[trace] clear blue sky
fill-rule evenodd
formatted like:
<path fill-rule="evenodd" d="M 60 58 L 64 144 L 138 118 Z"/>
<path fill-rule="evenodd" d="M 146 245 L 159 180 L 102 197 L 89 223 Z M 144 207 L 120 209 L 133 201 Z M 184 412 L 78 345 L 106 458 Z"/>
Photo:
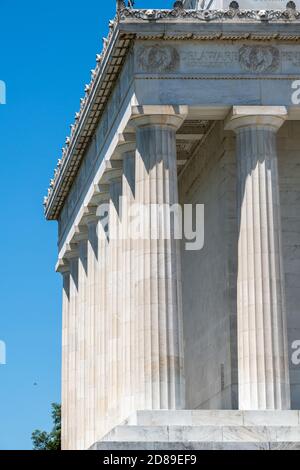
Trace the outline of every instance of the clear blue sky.
<path fill-rule="evenodd" d="M 31 449 L 31 433 L 35 428 L 47 429 L 51 428 L 50 403 L 60 400 L 61 287 L 61 278 L 54 270 L 57 255 L 56 244 L 56 223 L 44 221 L 42 201 L 65 139 L 82 95 L 84 84 L 90 80 L 90 71 L 95 65 L 95 54 L 102 49 L 102 37 L 107 34 L 108 20 L 114 16 L 116 0 L 92 0 L 88 2 L 79 0 L 53 0 L 49 3 L 38 0 L 0 0 L 0 26 L 0 80 L 5 80 L 7 87 L 7 104 L 0 107 L 0 188 L 1 216 L 0 245 L 1 249 L 0 278 L 0 340 L 5 341 L 7 348 L 7 366 L 0 365 L 0 450 Z M 168 8 L 173 4 L 173 0 L 136 0 L 136 8 Z"/>

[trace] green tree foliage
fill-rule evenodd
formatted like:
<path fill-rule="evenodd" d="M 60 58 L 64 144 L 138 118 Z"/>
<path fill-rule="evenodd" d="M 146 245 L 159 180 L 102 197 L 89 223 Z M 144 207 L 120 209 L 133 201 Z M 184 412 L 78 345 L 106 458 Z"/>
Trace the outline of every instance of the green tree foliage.
<path fill-rule="evenodd" d="M 48 433 L 44 431 L 37 430 L 32 433 L 32 439 L 34 450 L 45 450 L 56 451 L 61 450 L 61 405 L 54 403 L 50 406 L 52 406 L 52 411 L 53 427 L 52 432 Z"/>

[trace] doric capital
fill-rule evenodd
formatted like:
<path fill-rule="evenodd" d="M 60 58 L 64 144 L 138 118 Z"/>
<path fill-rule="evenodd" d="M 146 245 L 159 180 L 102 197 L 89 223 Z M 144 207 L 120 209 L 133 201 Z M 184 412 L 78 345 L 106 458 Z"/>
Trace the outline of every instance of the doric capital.
<path fill-rule="evenodd" d="M 81 220 L 81 227 L 82 225 L 85 227 L 84 229 L 88 236 L 88 226 L 97 223 L 99 220 L 99 216 L 97 215 L 98 205 L 93 203 L 93 205 L 86 206 L 85 208 L 84 215 Z"/>
<path fill-rule="evenodd" d="M 64 258 L 60 258 L 57 263 L 55 268 L 56 272 L 58 272 L 63 275 L 71 273 L 70 272 L 70 266 L 68 260 L 67 260 Z"/>
<path fill-rule="evenodd" d="M 225 130 L 231 130 L 238 132 L 242 128 L 256 126 L 269 127 L 277 131 L 280 128 L 287 118 L 288 113 L 286 107 L 282 106 L 234 106 L 232 109 L 225 122 Z"/>
<path fill-rule="evenodd" d="M 186 118 L 188 113 L 188 106 L 163 105 L 159 106 L 153 105 L 147 105 L 145 106 L 132 106 L 132 118 L 130 124 L 136 128 L 156 125 L 164 127 L 171 127 L 177 129 L 181 126 L 183 122 Z"/>
<path fill-rule="evenodd" d="M 118 143 L 113 155 L 113 159 L 121 160 L 123 159 L 125 154 L 132 152 L 134 152 L 136 148 L 136 145 L 135 134 L 131 133 L 133 134 L 119 134 L 118 137 Z"/>
<path fill-rule="evenodd" d="M 105 170 L 102 179 L 103 184 L 110 184 L 111 180 L 118 178 L 121 178 L 122 174 L 123 165 L 122 161 L 118 160 L 112 160 L 112 159 L 105 162 Z"/>
<path fill-rule="evenodd" d="M 91 199 L 91 203 L 96 205 L 97 207 L 101 204 L 105 203 L 109 201 L 109 184 L 95 184 L 94 186 L 94 190 L 93 195 Z"/>
<path fill-rule="evenodd" d="M 82 224 L 78 225 L 75 225 L 74 230 L 75 234 L 74 235 L 74 240 L 75 242 L 79 242 L 83 240 L 87 240 L 88 238 L 88 233 L 87 226 Z"/>
<path fill-rule="evenodd" d="M 71 242 L 66 244 L 65 253 L 65 258 L 68 260 L 70 260 L 79 256 L 78 244 L 73 242 Z"/>

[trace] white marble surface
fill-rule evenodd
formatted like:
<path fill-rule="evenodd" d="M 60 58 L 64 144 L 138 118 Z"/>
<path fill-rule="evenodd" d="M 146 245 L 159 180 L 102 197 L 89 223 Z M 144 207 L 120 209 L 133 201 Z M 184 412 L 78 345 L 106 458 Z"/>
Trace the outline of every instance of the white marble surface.
<path fill-rule="evenodd" d="M 123 424 L 138 426 L 192 426 L 237 426 L 235 427 L 244 426 L 248 427 L 259 426 L 286 426 L 291 427 L 300 425 L 300 412 L 297 410 L 266 410 L 262 411 L 240 410 L 149 410 L 140 410 L 131 414 Z"/>
<path fill-rule="evenodd" d="M 194 411 L 190 410 L 164 411 L 145 411 L 138 411 L 128 419 L 126 424 L 118 426 L 105 436 L 103 440 L 95 444 L 94 448 L 105 449 L 105 443 L 109 443 L 112 449 L 143 448 L 148 449 L 166 446 L 166 449 L 199 448 L 216 449 L 263 449 L 268 450 L 272 448 L 298 448 L 300 441 L 300 423 L 298 411 L 261 411 L 257 412 L 225 410 L 206 412 L 202 410 Z M 191 418 L 197 414 L 197 420 Z M 251 419 L 252 425 L 247 424 Z"/>

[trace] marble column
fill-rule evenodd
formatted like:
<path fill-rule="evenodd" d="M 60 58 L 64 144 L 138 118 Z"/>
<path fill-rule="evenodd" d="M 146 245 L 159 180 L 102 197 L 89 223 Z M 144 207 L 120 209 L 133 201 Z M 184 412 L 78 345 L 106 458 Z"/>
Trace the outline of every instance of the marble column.
<path fill-rule="evenodd" d="M 238 202 L 238 225 L 239 229 L 237 286 L 238 292 L 238 360 L 239 382 L 239 409 L 261 410 L 270 409 L 290 409 L 290 393 L 287 336 L 284 278 L 282 255 L 280 203 L 277 160 L 276 133 L 287 117 L 287 110 L 282 107 L 241 107 L 233 107 L 233 112 L 228 119 L 226 128 L 235 131 L 236 135 Z"/>
<path fill-rule="evenodd" d="M 163 204 L 167 207 L 178 203 L 178 192 L 176 146 L 176 131 L 183 122 L 184 117 L 174 111 L 172 107 L 162 107 L 157 114 L 146 114 L 145 109 L 138 108 L 135 116 L 131 122 L 135 126 L 137 147 L 136 156 L 136 188 L 135 201 L 142 206 L 142 235 L 135 241 L 136 263 L 136 304 L 138 323 L 138 380 L 137 409 L 179 409 L 184 407 L 183 339 L 182 324 L 181 277 L 180 254 L 180 241 L 174 238 L 174 220 L 166 210 L 162 218 L 151 216 L 150 207 L 161 208 Z"/>
<path fill-rule="evenodd" d="M 68 449 L 72 450 L 76 450 L 78 430 L 77 429 L 77 405 L 76 374 L 78 358 L 77 341 L 77 327 L 78 305 L 78 263 L 79 255 L 77 246 L 74 244 L 69 250 L 67 254 L 70 266 L 70 285 L 69 316 L 69 346 L 68 369 L 68 408 L 67 412 L 68 420 Z"/>
<path fill-rule="evenodd" d="M 96 369 L 96 360 L 95 356 L 96 350 L 96 315 L 97 315 L 96 306 L 97 274 L 97 235 L 96 231 L 98 220 L 95 210 L 83 219 L 87 227 L 88 236 L 87 251 L 87 293 L 86 316 L 85 352 L 86 381 L 85 384 L 85 398 L 86 402 L 85 411 L 85 449 L 89 447 L 95 438 L 96 406 L 96 383 L 95 379 Z"/>
<path fill-rule="evenodd" d="M 61 431 L 62 437 L 62 450 L 67 450 L 68 448 L 68 400 L 69 374 L 69 369 L 68 365 L 69 357 L 69 331 L 70 297 L 70 266 L 67 264 L 58 269 L 63 278 L 63 288 L 62 311 L 62 427 Z"/>
<path fill-rule="evenodd" d="M 133 141 L 132 143 L 126 143 L 120 146 L 122 152 L 123 160 L 122 195 L 122 205 L 121 209 L 122 219 L 122 291 L 121 299 L 122 311 L 122 333 L 123 337 L 122 341 L 124 353 L 124 378 L 122 404 L 122 416 L 126 418 L 135 410 L 135 399 L 137 375 L 137 355 L 136 357 L 138 336 L 135 302 L 135 292 L 134 275 L 135 261 L 134 242 L 130 235 L 130 214 L 132 205 L 135 199 L 135 153 L 136 145 Z"/>
<path fill-rule="evenodd" d="M 109 212 L 109 251 L 108 255 L 109 259 L 108 298 L 109 311 L 108 324 L 108 353 L 107 357 L 108 361 L 108 398 L 109 396 L 108 411 L 111 426 L 117 425 L 121 415 L 121 406 L 123 383 L 123 351 L 121 342 L 122 340 L 122 308 L 121 303 L 122 285 L 121 238 L 120 199 L 122 192 L 122 187 L 121 176 L 110 179 L 109 191 L 110 195 Z"/>
<path fill-rule="evenodd" d="M 88 372 L 86 366 L 87 362 L 86 353 L 86 336 L 88 331 L 89 325 L 87 317 L 87 245 L 88 234 L 85 226 L 84 228 L 77 238 L 79 252 L 78 275 L 78 296 L 75 329 L 76 327 L 76 450 L 84 449 L 86 437 L 85 419 L 86 415 L 86 392 L 85 385 Z"/>
<path fill-rule="evenodd" d="M 109 316 L 108 281 L 109 274 L 108 257 L 108 228 L 107 224 L 108 220 L 106 208 L 108 200 L 108 193 L 102 201 L 99 213 L 99 219 L 96 230 L 97 242 L 97 248 L 95 245 L 95 251 L 97 258 L 96 291 L 95 296 L 96 311 L 95 324 L 96 337 L 95 340 L 96 351 L 95 355 L 96 367 L 96 373 L 95 377 L 96 387 L 96 419 L 95 426 L 96 440 L 102 437 L 108 430 L 108 422 L 109 384 L 108 380 L 109 374 L 108 362 L 109 354 L 109 346 L 108 331 Z"/>
<path fill-rule="evenodd" d="M 105 212 L 102 211 L 102 204 L 107 204 L 108 200 L 108 185 L 97 185 L 91 204 L 84 219 L 84 223 L 86 223 L 88 228 L 88 299 L 87 314 L 89 326 L 87 330 L 87 335 L 86 339 L 87 343 L 87 388 L 86 392 L 87 404 L 87 427 L 85 448 L 89 447 L 98 439 L 100 439 L 107 430 L 105 426 L 107 417 L 107 375 L 106 371 L 107 351 L 107 336 L 106 327 L 107 313 L 106 309 L 107 305 L 107 243 L 108 245 L 105 222 Z"/>

